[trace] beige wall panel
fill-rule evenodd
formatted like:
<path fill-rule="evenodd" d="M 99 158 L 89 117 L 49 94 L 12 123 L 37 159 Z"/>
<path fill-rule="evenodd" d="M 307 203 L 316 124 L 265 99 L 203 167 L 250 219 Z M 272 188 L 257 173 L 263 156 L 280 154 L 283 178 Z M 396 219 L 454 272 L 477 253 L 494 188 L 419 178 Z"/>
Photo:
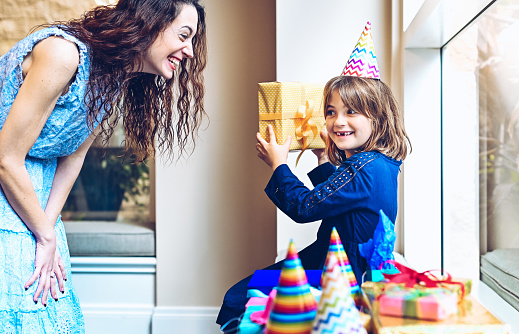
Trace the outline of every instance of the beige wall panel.
<path fill-rule="evenodd" d="M 156 220 L 157 227 L 157 306 L 219 306 L 225 292 L 230 286 L 256 269 L 273 263 L 276 253 L 276 234 L 275 208 L 263 191 L 270 175 L 270 170 L 257 156 L 255 135 L 258 130 L 257 82 L 275 80 L 275 1 L 206 0 L 209 46 L 209 62 L 206 74 L 206 108 L 210 118 L 210 123 L 206 130 L 201 131 L 194 155 L 171 165 L 165 165 L 163 161 L 158 161 L 156 166 L 157 176 Z"/>

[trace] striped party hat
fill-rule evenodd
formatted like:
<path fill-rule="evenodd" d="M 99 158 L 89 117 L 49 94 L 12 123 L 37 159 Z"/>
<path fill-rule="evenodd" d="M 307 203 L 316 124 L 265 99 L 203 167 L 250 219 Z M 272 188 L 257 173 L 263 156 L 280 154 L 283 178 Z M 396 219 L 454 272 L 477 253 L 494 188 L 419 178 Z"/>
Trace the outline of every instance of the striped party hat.
<path fill-rule="evenodd" d="M 264 334 L 311 334 L 312 326 L 316 314 L 317 302 L 311 292 L 305 272 L 302 266 L 294 242 L 290 241 L 288 252 L 282 268 L 276 294 L 273 301 L 271 311 L 265 329 Z"/>
<path fill-rule="evenodd" d="M 371 23 L 368 21 L 344 69 L 343 70 L 342 75 L 349 76 L 353 76 L 367 78 L 380 79 L 379 69 L 377 61 L 373 42 L 371 32 Z"/>
<path fill-rule="evenodd" d="M 349 284 L 340 269 L 338 261 L 334 254 L 332 253 L 329 260 L 328 266 L 325 272 L 322 288 L 322 294 L 319 301 L 318 310 L 313 325 L 311 334 L 331 334 L 354 333 L 361 333 L 366 334 L 366 331 L 362 324 L 359 313 L 351 296 Z"/>
<path fill-rule="evenodd" d="M 335 227 L 333 227 L 330 239 L 330 243 L 321 278 L 321 288 L 323 285 L 326 271 L 329 266 L 330 259 L 332 254 L 337 258 L 338 265 L 340 269 L 349 283 L 350 287 L 351 294 L 357 306 L 360 306 L 362 303 L 362 293 L 358 284 L 355 276 L 352 270 L 349 260 L 345 251 L 338 233 Z"/>

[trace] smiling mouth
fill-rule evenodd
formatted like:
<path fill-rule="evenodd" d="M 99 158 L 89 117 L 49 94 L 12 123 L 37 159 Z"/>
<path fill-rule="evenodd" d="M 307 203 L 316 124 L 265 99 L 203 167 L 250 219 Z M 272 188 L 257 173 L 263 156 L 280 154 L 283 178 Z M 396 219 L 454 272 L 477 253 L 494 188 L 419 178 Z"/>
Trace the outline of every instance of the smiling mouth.
<path fill-rule="evenodd" d="M 176 67 L 180 64 L 180 61 L 178 59 L 171 57 L 166 58 L 168 59 L 168 61 Z"/>
<path fill-rule="evenodd" d="M 346 136 L 348 136 L 354 133 L 355 132 L 352 131 L 348 132 L 335 132 L 336 135 L 341 137 Z"/>

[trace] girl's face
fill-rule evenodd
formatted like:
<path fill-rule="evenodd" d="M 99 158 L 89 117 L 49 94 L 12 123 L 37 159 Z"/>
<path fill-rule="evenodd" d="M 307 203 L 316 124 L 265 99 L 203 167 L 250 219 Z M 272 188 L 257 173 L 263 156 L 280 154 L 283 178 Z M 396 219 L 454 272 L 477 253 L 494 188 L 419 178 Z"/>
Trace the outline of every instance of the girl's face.
<path fill-rule="evenodd" d="M 372 123 L 370 119 L 364 115 L 356 111 L 350 110 L 345 106 L 338 91 L 334 90 L 326 108 L 326 128 L 330 138 L 340 150 L 343 150 L 348 158 L 355 154 L 355 150 L 365 144 L 370 137 L 372 132 Z"/>
<path fill-rule="evenodd" d="M 192 40 L 196 33 L 198 21 L 198 15 L 194 6 L 188 5 L 184 5 L 176 19 L 166 28 L 164 32 L 160 34 L 147 51 L 144 60 L 144 64 L 142 72 L 149 73 L 162 76 L 166 79 L 171 79 L 174 71 L 178 68 L 181 61 L 185 58 L 193 58 L 193 49 Z"/>

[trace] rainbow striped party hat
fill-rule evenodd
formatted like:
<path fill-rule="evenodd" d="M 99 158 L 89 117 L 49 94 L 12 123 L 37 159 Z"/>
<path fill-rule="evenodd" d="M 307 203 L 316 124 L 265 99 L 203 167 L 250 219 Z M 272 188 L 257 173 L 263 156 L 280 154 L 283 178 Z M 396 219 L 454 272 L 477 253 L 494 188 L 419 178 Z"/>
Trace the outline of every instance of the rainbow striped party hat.
<path fill-rule="evenodd" d="M 377 61 L 373 42 L 371 32 L 371 23 L 368 21 L 342 73 L 345 76 L 353 76 L 367 78 L 380 79 L 379 69 Z"/>
<path fill-rule="evenodd" d="M 335 227 L 333 227 L 330 239 L 330 243 L 321 278 L 321 288 L 323 285 L 326 271 L 329 266 L 330 259 L 333 254 L 337 259 L 338 265 L 345 277 L 350 286 L 350 291 L 353 298 L 355 302 L 358 306 L 362 305 L 362 293 L 358 284 L 355 276 L 352 270 L 349 260 L 345 251 L 338 233 Z"/>
<path fill-rule="evenodd" d="M 319 301 L 318 310 L 313 325 L 311 334 L 320 334 L 367 333 L 361 322 L 360 315 L 351 296 L 349 284 L 340 269 L 338 261 L 334 254 L 330 255 L 329 265 L 326 269 L 322 287 L 322 294 Z"/>
<path fill-rule="evenodd" d="M 305 272 L 299 259 L 295 245 L 291 239 L 289 247 L 281 272 L 276 295 L 274 298 L 270 315 L 265 327 L 264 334 L 311 334 L 312 326 L 316 314 L 317 302 L 311 292 Z"/>

